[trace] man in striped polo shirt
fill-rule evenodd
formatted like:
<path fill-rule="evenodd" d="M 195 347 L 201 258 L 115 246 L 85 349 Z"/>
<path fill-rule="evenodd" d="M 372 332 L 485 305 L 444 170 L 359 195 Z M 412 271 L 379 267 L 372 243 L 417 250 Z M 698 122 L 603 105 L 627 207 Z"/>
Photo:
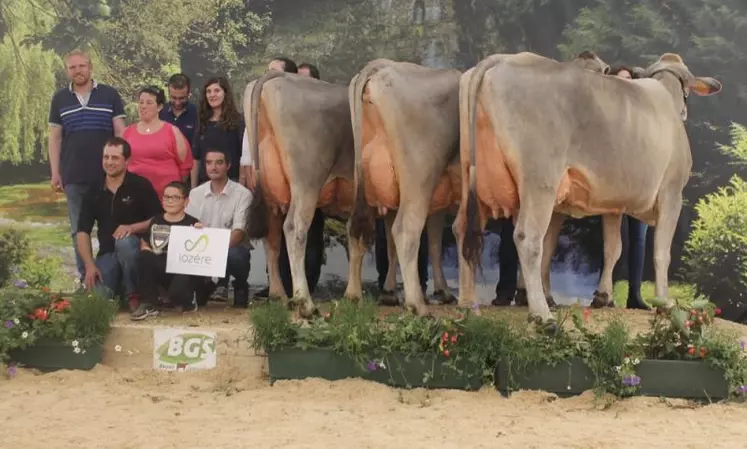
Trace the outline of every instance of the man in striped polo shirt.
<path fill-rule="evenodd" d="M 106 141 L 113 136 L 121 136 L 125 126 L 125 114 L 123 102 L 117 90 L 110 86 L 98 83 L 92 77 L 92 63 L 88 54 L 78 49 L 66 54 L 64 60 L 70 84 L 54 93 L 51 103 L 49 117 L 50 132 L 48 145 L 51 174 L 51 186 L 56 191 L 64 192 L 66 196 L 73 244 L 77 266 L 81 280 L 85 272 L 85 267 L 75 245 L 75 234 L 83 200 L 90 187 L 101 183 L 105 176 L 102 166 L 103 149 Z"/>

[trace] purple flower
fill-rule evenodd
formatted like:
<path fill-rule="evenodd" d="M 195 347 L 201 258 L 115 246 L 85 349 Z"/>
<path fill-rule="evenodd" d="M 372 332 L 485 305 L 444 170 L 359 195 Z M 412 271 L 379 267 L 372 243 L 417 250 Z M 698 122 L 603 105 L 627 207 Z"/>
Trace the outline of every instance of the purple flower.
<path fill-rule="evenodd" d="M 747 386 L 745 385 L 741 385 L 736 389 L 737 393 L 742 394 L 743 394 L 747 393 Z"/>
<path fill-rule="evenodd" d="M 636 375 L 629 375 L 624 377 L 622 381 L 624 386 L 636 386 L 640 384 L 640 377 Z"/>
<path fill-rule="evenodd" d="M 5 324 L 5 326 L 8 330 L 9 329 L 13 327 L 14 327 L 14 325 L 13 321 L 9 320 L 7 320 Z"/>
<path fill-rule="evenodd" d="M 373 360 L 372 360 L 368 362 L 367 367 L 368 371 L 371 372 L 375 371 L 378 367 L 378 364 Z"/>
<path fill-rule="evenodd" d="M 18 288 L 24 288 L 28 287 L 28 284 L 23 280 L 18 280 L 14 281 L 14 286 Z"/>
<path fill-rule="evenodd" d="M 744 351 L 745 349 L 745 341 L 743 340 L 741 340 L 739 344 L 740 345 L 740 349 Z"/>
<path fill-rule="evenodd" d="M 12 378 L 13 377 L 17 374 L 16 366 L 12 365 L 8 367 L 8 376 Z"/>
<path fill-rule="evenodd" d="M 478 311 L 480 306 L 479 303 L 475 302 L 476 303 L 473 303 L 472 307 L 473 311 Z"/>

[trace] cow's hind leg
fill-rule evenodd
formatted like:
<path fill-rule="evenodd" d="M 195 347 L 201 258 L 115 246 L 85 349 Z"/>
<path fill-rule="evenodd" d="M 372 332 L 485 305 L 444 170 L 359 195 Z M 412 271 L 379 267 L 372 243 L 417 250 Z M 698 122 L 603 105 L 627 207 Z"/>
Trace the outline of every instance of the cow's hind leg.
<path fill-rule="evenodd" d="M 283 228 L 286 239 L 292 279 L 293 283 L 293 300 L 299 302 L 299 314 L 305 318 L 311 317 L 316 308 L 311 297 L 305 272 L 305 254 L 308 230 L 312 222 L 318 197 L 318 193 L 308 190 L 294 189 L 297 193 L 292 197 L 289 210 Z"/>
<path fill-rule="evenodd" d="M 351 232 L 352 218 L 347 221 L 348 247 L 348 260 L 349 264 L 348 281 L 344 297 L 351 301 L 357 301 L 361 299 L 363 295 L 362 290 L 362 282 L 361 278 L 363 257 L 367 249 L 366 236 L 362 236 L 359 238 L 354 237 Z"/>
<path fill-rule="evenodd" d="M 657 299 L 662 300 L 669 301 L 668 294 L 668 273 L 671 257 L 671 245 L 681 211 L 682 203 L 682 194 L 681 190 L 672 190 L 668 192 L 664 191 L 660 191 L 657 202 L 658 215 L 656 221 L 654 237 L 654 266 L 655 272 L 656 294 Z"/>
<path fill-rule="evenodd" d="M 542 266 L 543 242 L 550 223 L 555 201 L 555 191 L 547 181 L 538 179 L 527 182 L 522 190 L 524 193 L 520 200 L 521 204 L 514 233 L 514 238 L 526 284 L 530 319 L 534 315 L 542 321 L 551 322 L 553 319 L 544 294 L 542 283 Z"/>
<path fill-rule="evenodd" d="M 554 308 L 557 306 L 552 295 L 550 280 L 550 269 L 552 258 L 557 248 L 559 237 L 561 233 L 565 219 L 564 214 L 553 213 L 547 231 L 543 240 L 543 253 L 541 269 L 542 271 L 542 281 L 544 294 L 549 307 Z"/>
<path fill-rule="evenodd" d="M 425 303 L 424 295 L 420 285 L 417 259 L 421 237 L 427 214 L 427 204 L 419 204 L 411 198 L 404 197 L 400 208 L 393 223 L 392 230 L 396 248 L 396 253 L 400 263 L 404 287 L 406 308 L 420 316 L 428 314 L 428 309 Z"/>
<path fill-rule="evenodd" d="M 621 235 L 620 231 L 621 225 L 622 215 L 616 214 L 607 214 L 602 216 L 603 239 L 604 251 L 604 264 L 597 290 L 594 293 L 593 299 L 590 306 L 594 308 L 609 307 L 614 307 L 613 288 L 612 276 L 614 267 L 619 259 L 622 250 Z"/>
<path fill-rule="evenodd" d="M 277 211 L 271 211 L 268 215 L 268 233 L 263 243 L 268 271 L 269 288 L 268 295 L 269 298 L 279 298 L 285 300 L 287 298 L 280 275 L 279 266 L 279 253 L 281 245 L 282 222 L 283 218 Z"/>
<path fill-rule="evenodd" d="M 429 298 L 429 302 L 445 304 L 451 304 L 457 301 L 449 289 L 443 271 L 442 245 L 443 231 L 445 219 L 445 211 L 435 213 L 428 217 L 426 222 L 427 230 L 429 257 L 433 268 L 434 286 L 434 290 L 433 295 Z"/>
<path fill-rule="evenodd" d="M 396 284 L 397 262 L 398 262 L 396 249 L 392 232 L 392 228 L 395 218 L 396 211 L 389 211 L 384 218 L 385 224 L 385 231 L 387 247 L 387 254 L 388 266 L 387 273 L 383 287 L 383 291 L 379 294 L 378 303 L 385 306 L 400 306 L 399 299 L 396 294 Z"/>

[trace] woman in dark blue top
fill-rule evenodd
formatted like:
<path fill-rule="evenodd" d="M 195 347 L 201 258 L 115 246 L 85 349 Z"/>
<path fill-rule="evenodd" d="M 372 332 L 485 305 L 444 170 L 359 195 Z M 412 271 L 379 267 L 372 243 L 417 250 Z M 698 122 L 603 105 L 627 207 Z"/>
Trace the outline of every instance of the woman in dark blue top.
<path fill-rule="evenodd" d="M 217 149 L 225 151 L 230 159 L 229 179 L 238 182 L 240 170 L 240 159 L 242 148 L 242 142 L 245 125 L 242 116 L 238 111 L 235 103 L 231 86 L 227 79 L 223 77 L 214 77 L 207 80 L 202 91 L 201 100 L 199 106 L 199 121 L 192 145 L 193 157 L 195 161 L 191 175 L 191 185 L 194 187 L 208 181 L 203 156 L 207 149 Z"/>

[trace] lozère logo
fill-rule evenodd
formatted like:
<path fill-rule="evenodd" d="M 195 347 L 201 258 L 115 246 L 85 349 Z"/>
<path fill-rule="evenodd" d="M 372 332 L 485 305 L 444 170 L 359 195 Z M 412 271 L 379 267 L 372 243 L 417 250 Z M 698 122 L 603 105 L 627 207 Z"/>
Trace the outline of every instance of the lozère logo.
<path fill-rule="evenodd" d="M 158 360 L 161 364 L 174 365 L 180 369 L 187 369 L 191 366 L 199 364 L 214 355 L 216 347 L 214 338 L 209 335 L 199 333 L 185 332 L 186 333 L 173 335 L 160 345 L 157 350 Z"/>
<path fill-rule="evenodd" d="M 184 245 L 185 250 L 189 252 L 203 252 L 207 248 L 209 241 L 208 234 L 201 234 L 199 238 L 194 241 L 190 239 L 185 240 Z"/>

